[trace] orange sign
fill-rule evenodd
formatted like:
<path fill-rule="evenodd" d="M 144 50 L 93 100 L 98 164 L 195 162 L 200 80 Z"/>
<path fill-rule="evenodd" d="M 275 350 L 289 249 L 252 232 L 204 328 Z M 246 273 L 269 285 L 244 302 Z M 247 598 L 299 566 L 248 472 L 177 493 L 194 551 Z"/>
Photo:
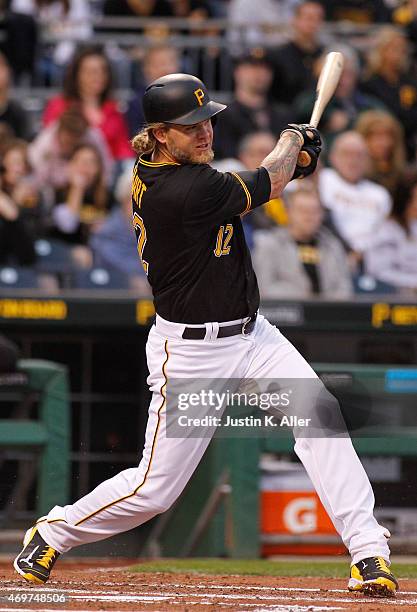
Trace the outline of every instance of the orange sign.
<path fill-rule="evenodd" d="M 287 541 L 280 543 L 265 543 L 262 548 L 262 554 L 265 556 L 277 554 L 344 554 L 346 550 L 341 540 L 337 537 L 334 543 L 306 542 L 301 543 L 296 541 L 297 536 L 318 536 L 317 540 L 320 540 L 319 536 L 338 535 L 328 515 L 316 493 L 312 491 L 263 491 L 261 493 L 261 531 L 263 535 L 289 536 L 294 535 L 294 543 Z"/>
<path fill-rule="evenodd" d="M 310 492 L 272 491 L 262 491 L 261 517 L 262 533 L 269 533 L 294 534 L 332 534 L 337 533 L 317 495 L 314 491 Z"/>

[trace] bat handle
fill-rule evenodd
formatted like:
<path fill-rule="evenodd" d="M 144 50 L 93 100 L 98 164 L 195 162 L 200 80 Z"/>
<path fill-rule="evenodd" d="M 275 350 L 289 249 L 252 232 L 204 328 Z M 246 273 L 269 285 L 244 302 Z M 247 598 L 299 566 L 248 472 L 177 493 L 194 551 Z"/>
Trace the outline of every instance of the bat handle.
<path fill-rule="evenodd" d="M 310 125 L 315 128 L 318 126 L 321 116 L 316 113 L 315 110 L 314 108 L 311 116 L 309 125 Z"/>

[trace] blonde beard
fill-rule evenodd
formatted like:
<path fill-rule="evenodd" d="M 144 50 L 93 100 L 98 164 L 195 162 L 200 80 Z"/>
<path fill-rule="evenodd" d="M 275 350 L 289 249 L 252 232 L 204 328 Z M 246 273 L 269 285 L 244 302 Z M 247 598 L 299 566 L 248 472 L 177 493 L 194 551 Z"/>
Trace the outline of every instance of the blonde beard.
<path fill-rule="evenodd" d="M 188 154 L 172 145 L 168 145 L 167 142 L 166 147 L 170 155 L 175 158 L 178 162 L 183 163 L 188 163 L 207 164 L 214 160 L 214 154 L 213 149 L 209 149 L 198 154 Z"/>

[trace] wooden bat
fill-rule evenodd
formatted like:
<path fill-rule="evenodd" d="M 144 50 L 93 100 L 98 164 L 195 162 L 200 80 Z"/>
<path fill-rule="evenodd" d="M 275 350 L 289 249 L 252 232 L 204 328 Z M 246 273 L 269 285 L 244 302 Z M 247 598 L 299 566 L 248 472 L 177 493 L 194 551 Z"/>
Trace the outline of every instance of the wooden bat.
<path fill-rule="evenodd" d="M 338 84 L 343 69 L 344 59 L 342 53 L 338 52 L 330 52 L 327 56 L 319 76 L 316 89 L 316 97 L 309 124 L 317 129 L 318 124 L 327 105 L 334 94 Z M 308 166 L 310 162 L 310 157 L 307 152 L 301 151 L 297 161 L 298 165 L 304 167 Z"/>

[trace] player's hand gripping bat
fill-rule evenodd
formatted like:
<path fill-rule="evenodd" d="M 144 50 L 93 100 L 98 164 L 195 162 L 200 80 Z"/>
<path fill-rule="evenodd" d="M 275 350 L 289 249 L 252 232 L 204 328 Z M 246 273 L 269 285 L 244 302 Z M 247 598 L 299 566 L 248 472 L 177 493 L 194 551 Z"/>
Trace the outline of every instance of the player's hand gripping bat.
<path fill-rule="evenodd" d="M 318 124 L 327 105 L 336 90 L 343 69 L 344 59 L 342 53 L 338 52 L 330 52 L 327 56 L 319 76 L 316 89 L 316 98 L 309 124 L 313 127 L 317 128 Z M 311 160 L 309 154 L 305 151 L 301 151 L 298 157 L 297 164 L 302 167 L 307 167 Z"/>

